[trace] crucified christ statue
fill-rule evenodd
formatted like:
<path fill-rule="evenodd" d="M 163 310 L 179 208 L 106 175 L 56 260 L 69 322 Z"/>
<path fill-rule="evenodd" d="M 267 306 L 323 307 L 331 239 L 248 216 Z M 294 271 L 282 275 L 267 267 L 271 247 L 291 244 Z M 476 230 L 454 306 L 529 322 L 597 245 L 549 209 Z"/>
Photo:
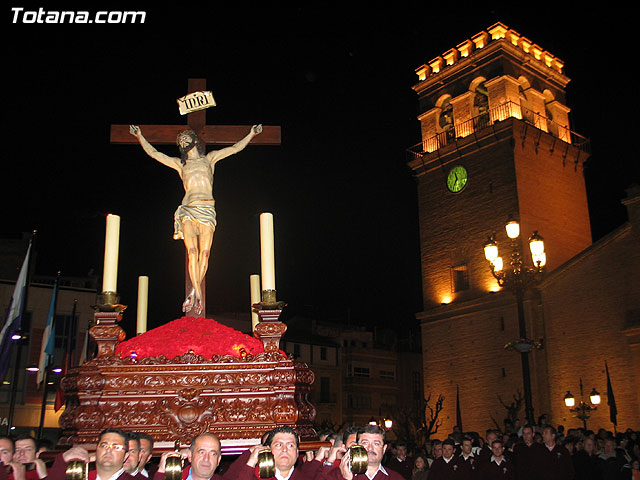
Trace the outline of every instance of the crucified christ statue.
<path fill-rule="evenodd" d="M 174 239 L 183 239 L 188 255 L 188 272 L 193 288 L 184 301 L 182 309 L 185 313 L 193 310 L 196 315 L 203 314 L 201 285 L 206 273 L 216 224 L 215 202 L 213 198 L 213 182 L 215 163 L 244 149 L 254 137 L 262 132 L 262 125 L 254 125 L 247 136 L 232 146 L 212 151 L 206 154 L 204 144 L 193 130 L 187 130 L 179 133 L 176 141 L 182 158 L 171 157 L 159 152 L 146 140 L 138 126 L 130 125 L 130 133 L 135 136 L 145 152 L 155 160 L 177 171 L 182 180 L 185 192 L 182 202 L 174 214 Z"/>

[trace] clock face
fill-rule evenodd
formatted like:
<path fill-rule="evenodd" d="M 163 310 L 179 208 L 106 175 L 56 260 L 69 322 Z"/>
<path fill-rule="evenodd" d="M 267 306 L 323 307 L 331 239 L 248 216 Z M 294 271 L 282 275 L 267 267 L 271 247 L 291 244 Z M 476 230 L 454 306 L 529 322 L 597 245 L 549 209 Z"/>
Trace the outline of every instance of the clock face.
<path fill-rule="evenodd" d="M 466 169 L 462 165 L 457 165 L 452 168 L 449 172 L 447 178 L 447 187 L 452 193 L 457 193 L 463 190 L 467 184 L 468 176 Z"/>

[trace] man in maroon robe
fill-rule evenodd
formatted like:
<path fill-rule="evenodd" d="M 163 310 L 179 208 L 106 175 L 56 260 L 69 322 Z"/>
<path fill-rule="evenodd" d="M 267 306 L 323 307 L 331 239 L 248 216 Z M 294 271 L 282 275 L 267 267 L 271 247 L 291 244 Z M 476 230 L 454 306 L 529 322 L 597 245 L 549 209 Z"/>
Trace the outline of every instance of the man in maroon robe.
<path fill-rule="evenodd" d="M 434 460 L 430 468 L 429 474 L 428 476 L 429 480 L 451 480 L 456 479 L 459 472 L 460 467 L 456 462 L 454 453 L 455 449 L 455 442 L 451 439 L 447 439 L 442 442 L 442 449 L 443 453 L 442 456 Z"/>
<path fill-rule="evenodd" d="M 273 479 L 298 480 L 311 480 L 320 474 L 323 465 L 321 461 L 316 458 L 298 465 L 299 439 L 297 432 L 289 426 L 283 426 L 272 429 L 267 436 L 263 444 L 250 448 L 248 459 L 244 453 L 231 465 L 230 470 L 237 468 L 237 477 L 228 471 L 223 478 L 230 480 L 254 480 L 257 476 L 258 455 L 265 447 L 271 450 L 274 460 L 276 475 Z M 244 465 L 237 465 L 245 460 Z"/>
<path fill-rule="evenodd" d="M 493 441 L 491 446 L 492 454 L 488 462 L 481 465 L 479 472 L 479 480 L 515 480 L 515 468 L 514 464 L 506 459 L 504 455 L 504 448 L 503 441 L 499 439 Z M 540 477 L 541 480 L 546 477 Z"/>
<path fill-rule="evenodd" d="M 548 425 L 544 427 L 542 435 L 543 439 L 543 445 L 536 450 L 535 459 L 535 463 L 538 467 L 537 478 L 548 480 L 564 480 L 573 478 L 574 471 L 572 459 L 569 453 L 565 447 L 557 444 L 556 439 L 557 433 L 554 427 Z"/>
<path fill-rule="evenodd" d="M 89 472 L 88 480 L 140 480 L 138 476 L 134 477 L 125 471 L 123 465 L 128 455 L 128 439 L 126 433 L 120 429 L 108 428 L 100 434 L 95 454 L 95 469 Z M 89 452 L 81 447 L 74 447 L 58 455 L 48 474 L 48 480 L 66 480 L 66 470 L 68 462 L 75 461 L 90 462 Z"/>
<path fill-rule="evenodd" d="M 382 461 L 387 447 L 384 430 L 376 425 L 365 425 L 358 434 L 356 443 L 364 448 L 367 452 L 367 469 L 365 473 L 358 474 L 354 474 L 351 469 L 351 461 L 349 451 L 342 459 L 339 468 L 333 468 L 327 473 L 325 468 L 317 478 L 324 478 L 336 480 L 403 480 L 403 477 L 398 473 L 382 465 Z"/>
<path fill-rule="evenodd" d="M 458 470 L 456 478 L 460 480 L 475 480 L 478 472 L 479 462 L 477 458 L 472 451 L 473 447 L 473 443 L 472 439 L 468 437 L 464 437 L 461 443 L 461 453 L 456 456 L 455 460 L 458 466 Z"/>
<path fill-rule="evenodd" d="M 536 452 L 539 448 L 543 448 L 542 444 L 534 442 L 534 435 L 533 426 L 526 424 L 522 430 L 522 442 L 515 444 L 513 452 L 513 459 L 515 464 L 517 480 L 534 480 L 538 479 L 536 459 Z"/>

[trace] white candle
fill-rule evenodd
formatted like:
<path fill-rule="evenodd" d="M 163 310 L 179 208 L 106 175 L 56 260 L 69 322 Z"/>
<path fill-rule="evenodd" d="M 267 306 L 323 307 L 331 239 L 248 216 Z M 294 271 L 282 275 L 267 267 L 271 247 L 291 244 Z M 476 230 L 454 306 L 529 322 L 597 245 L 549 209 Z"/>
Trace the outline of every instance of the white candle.
<path fill-rule="evenodd" d="M 138 290 L 137 313 L 137 329 L 136 327 L 137 334 L 141 334 L 147 332 L 148 294 L 149 276 L 138 276 Z"/>
<path fill-rule="evenodd" d="M 106 230 L 105 241 L 104 262 L 103 283 L 102 292 L 117 292 L 118 255 L 119 251 L 119 243 L 120 217 L 109 213 L 106 218 Z"/>
<path fill-rule="evenodd" d="M 254 311 L 253 306 L 261 301 L 261 294 L 260 275 L 255 274 L 250 276 L 250 293 L 251 315 L 251 319 L 252 331 L 254 331 L 256 326 L 259 322 L 259 315 Z"/>
<path fill-rule="evenodd" d="M 261 254 L 261 268 L 262 290 L 275 290 L 275 272 L 274 249 L 274 240 L 273 217 L 272 213 L 262 213 L 260 216 L 260 232 Z"/>

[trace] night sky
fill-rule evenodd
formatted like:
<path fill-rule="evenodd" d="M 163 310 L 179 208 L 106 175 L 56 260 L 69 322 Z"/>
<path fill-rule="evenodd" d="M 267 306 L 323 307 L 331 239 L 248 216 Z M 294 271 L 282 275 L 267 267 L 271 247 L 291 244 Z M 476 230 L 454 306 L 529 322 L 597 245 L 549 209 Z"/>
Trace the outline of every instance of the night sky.
<path fill-rule="evenodd" d="M 406 149 L 420 141 L 414 69 L 500 20 L 564 61 L 566 75 L 572 79 L 567 90 L 573 130 L 591 139 L 592 153 L 586 172 L 595 240 L 627 220 L 620 202 L 625 188 L 640 178 L 631 125 L 637 112 L 637 85 L 625 66 L 636 61 L 629 47 L 633 28 L 622 10 L 598 10 L 529 4 L 526 13 L 515 8 L 466 8 L 461 4 L 444 3 L 448 8 L 401 2 L 383 8 L 369 2 L 281 9 L 266 1 L 258 8 L 236 2 L 182 3 L 150 7 L 132 0 L 116 6 L 91 6 L 91 1 L 73 10 L 146 10 L 145 25 L 72 25 L 14 24 L 10 6 L 5 7 L 3 124 L 5 151 L 2 171 L 4 215 L 0 235 L 10 237 L 38 229 L 38 274 L 84 275 L 92 269 L 102 272 L 105 215 L 110 212 L 121 216 L 119 292 L 128 308 L 124 325 L 130 335 L 135 319 L 137 275 L 150 276 L 149 327 L 178 318 L 184 294 L 184 246 L 171 238 L 173 213 L 184 193 L 177 173 L 146 156 L 140 147 L 109 144 L 110 124 L 185 124 L 175 100 L 187 93 L 187 78 L 205 78 L 218 106 L 207 110 L 207 124 L 251 125 L 257 123 L 282 126 L 282 146 L 253 146 L 217 164 L 214 191 L 219 216 L 207 281 L 209 314 L 249 310 L 249 274 L 259 273 L 259 213 L 267 210 L 275 215 L 277 297 L 288 303 L 287 313 L 373 325 L 409 323 L 422 308 L 415 180 L 406 164 Z M 46 2 L 46 10 L 70 9 L 69 3 Z M 176 146 L 161 145 L 158 150 L 177 156 Z M 34 11 L 43 4 L 15 5 Z"/>

